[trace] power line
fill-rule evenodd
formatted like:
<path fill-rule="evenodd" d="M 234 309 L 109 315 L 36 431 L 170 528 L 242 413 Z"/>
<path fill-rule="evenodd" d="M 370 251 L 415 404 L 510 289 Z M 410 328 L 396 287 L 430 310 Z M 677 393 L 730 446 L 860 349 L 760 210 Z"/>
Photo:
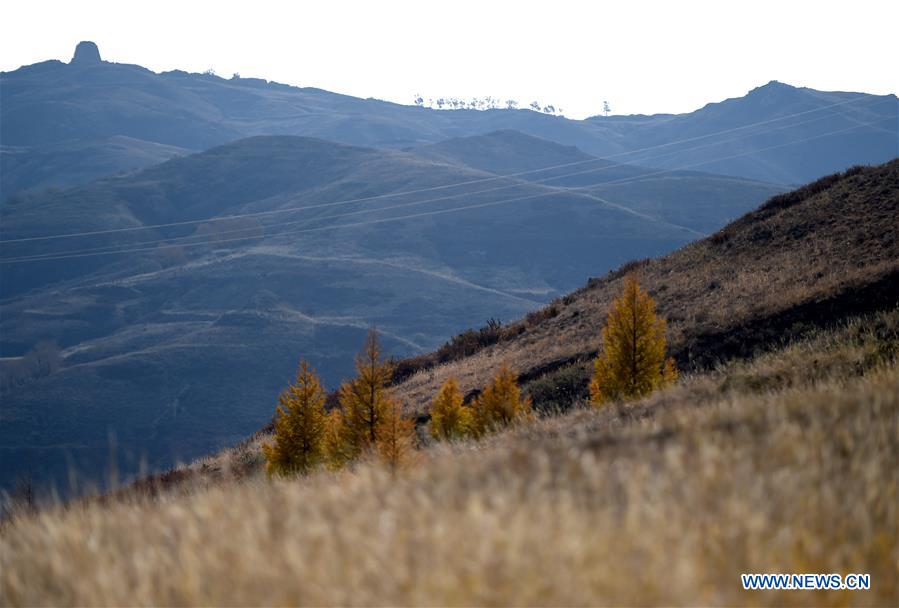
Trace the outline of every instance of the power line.
<path fill-rule="evenodd" d="M 267 236 L 269 240 L 288 235 L 371 225 L 437 215 L 459 212 L 472 209 L 483 208 L 543 197 L 557 195 L 558 191 L 550 191 L 506 199 L 418 213 L 353 223 L 333 225 L 284 231 Z M 892 118 L 868 123 L 860 123 L 850 127 L 767 147 L 704 161 L 633 177 L 597 183 L 589 186 L 573 187 L 567 190 L 587 190 L 588 188 L 632 182 L 652 176 L 666 174 L 712 163 L 806 142 L 881 123 Z M 65 259 L 163 250 L 174 248 L 183 248 L 253 240 L 261 237 L 251 236 L 194 243 L 125 249 L 115 251 L 91 252 L 38 256 L 29 256 L 4 260 L 0 259 L 0 264 L 22 263 L 37 261 L 48 261 Z M 426 200 L 394 206 L 389 209 L 425 204 Z M 330 217 L 344 217 L 356 213 Z M 389 210 L 383 208 L 377 211 Z"/>
<path fill-rule="evenodd" d="M 779 117 L 722 130 L 716 132 L 605 156 L 601 158 L 593 158 L 503 175 L 497 175 L 444 185 L 356 198 L 319 204 L 201 219 L 101 230 L 0 240 L 0 245 L 103 235 L 182 226 L 247 218 L 262 217 L 298 211 L 344 205 L 388 198 L 404 196 L 524 176 L 552 170 L 599 162 L 672 146 L 773 123 L 864 100 L 870 100 L 871 96 L 859 96 L 847 100 Z M 875 104 L 885 101 L 877 100 Z"/>
<path fill-rule="evenodd" d="M 281 228 L 292 225 L 309 223 L 323 220 L 384 211 L 443 201 L 464 196 L 469 197 L 497 191 L 553 181 L 570 177 L 614 169 L 622 165 L 608 165 L 575 172 L 527 181 L 517 181 L 513 183 L 486 189 L 452 194 L 440 197 L 370 209 L 363 209 L 348 213 L 328 215 L 280 223 L 275 226 Z M 260 225 L 239 228 L 217 232 L 214 236 L 196 234 L 150 240 L 127 244 L 115 244 L 85 249 L 81 248 L 67 251 L 19 257 L 24 258 L 56 257 L 71 254 L 102 252 L 116 253 L 119 247 L 136 247 L 161 243 L 172 244 L 176 241 L 186 241 L 198 239 L 208 239 L 196 244 L 208 244 L 225 241 L 221 237 L 225 235 L 245 233 L 265 226 Z M 748 134 L 649 157 L 645 160 L 652 160 L 676 154 L 724 144 L 761 133 Z M 829 116 L 823 116 L 763 131 L 762 134 L 819 121 Z M 636 181 L 644 177 L 649 177 L 657 174 L 649 173 L 625 179 Z M 307 206 L 286 211 L 305 211 L 313 206 Z M 601 186 L 612 182 L 600 182 L 586 187 Z M 239 219 L 236 215 L 222 219 Z M 577 188 L 567 187 L 569 191 Z M 19 258 L 10 258 L 10 262 Z M 333 206 L 329 203 L 322 206 Z M 245 238 L 259 238 L 254 236 Z"/>
<path fill-rule="evenodd" d="M 596 173 L 621 167 L 615 164 L 528 181 L 516 181 L 510 184 L 479 190 L 462 192 L 439 197 L 376 208 L 359 210 L 343 214 L 334 214 L 299 220 L 278 223 L 275 227 L 279 228 L 299 224 L 306 224 L 317 221 L 383 211 L 443 201 L 464 196 L 469 197 L 514 188 L 523 187 L 590 173 Z M 121 247 L 134 247 L 162 243 L 171 244 L 175 242 L 203 239 L 204 244 L 222 242 L 222 236 L 230 234 L 239 234 L 258 229 L 258 225 L 217 232 L 214 236 L 196 234 L 150 240 L 127 244 L 114 244 L 86 249 L 82 248 L 66 251 L 19 257 L 30 257 L 56 256 L 79 253 L 114 252 Z M 681 153 L 723 144 L 747 137 L 747 134 L 716 142 L 699 145 L 674 152 Z M 772 129 L 767 129 L 763 133 L 779 130 L 819 121 L 828 117 L 824 116 Z M 662 158 L 673 154 L 668 152 L 648 159 Z M 294 211 L 303 211 L 310 207 L 301 207 Z M 594 183 L 593 187 L 600 185 Z"/>

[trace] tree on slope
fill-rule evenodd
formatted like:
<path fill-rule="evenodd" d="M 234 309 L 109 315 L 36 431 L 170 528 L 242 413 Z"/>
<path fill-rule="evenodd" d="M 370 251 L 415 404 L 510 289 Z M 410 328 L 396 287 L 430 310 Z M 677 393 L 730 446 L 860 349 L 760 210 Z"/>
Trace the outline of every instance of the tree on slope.
<path fill-rule="evenodd" d="M 412 463 L 415 450 L 415 430 L 413 421 L 403 416 L 401 403 L 396 399 L 388 398 L 388 402 L 379 425 L 379 431 L 376 445 L 378 454 L 381 460 L 390 470 L 393 474 Z"/>
<path fill-rule="evenodd" d="M 265 444 L 262 449 L 267 459 L 267 471 L 271 474 L 305 474 L 322 462 L 324 454 L 323 447 L 326 429 L 325 392 L 317 375 L 304 359 L 300 364 L 295 382 L 279 395 L 279 404 L 276 409 L 274 444 Z"/>
<path fill-rule="evenodd" d="M 517 384 L 517 376 L 508 365 L 503 364 L 489 384 L 475 401 L 473 406 L 474 413 L 473 430 L 477 436 L 509 425 L 522 418 L 529 416 L 531 412 L 531 398 L 521 398 L 519 388 Z"/>
<path fill-rule="evenodd" d="M 352 440 L 349 436 L 349 427 L 345 424 L 343 414 L 340 408 L 334 408 L 327 414 L 325 434 L 323 442 L 325 457 L 328 468 L 335 470 L 339 469 L 345 465 L 357 455 Z"/>
<path fill-rule="evenodd" d="M 391 378 L 392 370 L 390 363 L 382 359 L 381 350 L 376 331 L 372 328 L 368 333 L 363 349 L 356 358 L 357 377 L 342 384 L 339 393 L 339 401 L 342 411 L 343 431 L 347 457 L 354 458 L 363 452 L 374 447 L 377 441 L 381 423 L 386 416 L 389 403 L 387 385 Z"/>
<path fill-rule="evenodd" d="M 431 435 L 436 439 L 448 440 L 461 438 L 468 433 L 471 423 L 471 410 L 463 405 L 463 397 L 459 389 L 457 381 L 451 376 L 442 386 L 439 392 L 432 402 L 430 413 L 431 419 Z"/>
<path fill-rule="evenodd" d="M 613 301 L 606 324 L 602 331 L 603 347 L 601 353 L 595 362 L 593 378 L 590 384 L 591 403 L 598 406 L 609 401 L 643 396 L 676 380 L 677 374 L 673 359 L 665 358 L 666 344 L 666 321 L 656 315 L 654 299 L 640 287 L 635 277 L 629 274 L 625 279 L 621 295 Z"/>

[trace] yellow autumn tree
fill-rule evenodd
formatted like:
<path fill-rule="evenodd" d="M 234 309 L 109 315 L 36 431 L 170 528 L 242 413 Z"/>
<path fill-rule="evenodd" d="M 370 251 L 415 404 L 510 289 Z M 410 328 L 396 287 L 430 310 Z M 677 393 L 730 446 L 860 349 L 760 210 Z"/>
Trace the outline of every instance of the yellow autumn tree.
<path fill-rule="evenodd" d="M 612 400 L 640 397 L 675 381 L 678 375 L 672 358 L 665 358 L 666 344 L 666 323 L 664 319 L 656 315 L 654 299 L 640 287 L 635 277 L 629 274 L 625 279 L 622 294 L 612 303 L 606 324 L 602 331 L 603 348 L 594 365 L 594 372 L 590 385 L 591 403 L 598 406 Z"/>
<path fill-rule="evenodd" d="M 415 452 L 415 430 L 413 421 L 403 416 L 401 403 L 396 399 L 388 398 L 387 406 L 379 423 L 379 430 L 376 442 L 377 452 L 381 460 L 390 470 L 393 474 L 413 463 Z"/>
<path fill-rule="evenodd" d="M 377 442 L 380 425 L 386 415 L 389 404 L 387 386 L 391 378 L 392 370 L 390 363 L 382 359 L 381 350 L 376 331 L 372 329 L 368 334 L 362 350 L 356 358 L 357 375 L 353 380 L 344 382 L 339 391 L 339 401 L 342 412 L 344 451 L 349 458 L 355 458 L 363 452 L 374 447 Z"/>
<path fill-rule="evenodd" d="M 472 421 L 471 410 L 463 405 L 463 398 L 455 378 L 450 377 L 442 386 L 439 392 L 432 402 L 430 413 L 431 419 L 430 423 L 431 435 L 436 439 L 450 440 L 461 438 L 469 432 Z"/>
<path fill-rule="evenodd" d="M 330 411 L 327 416 L 323 446 L 326 462 L 328 467 L 335 470 L 341 468 L 355 456 L 354 450 L 342 412 L 338 407 Z"/>
<path fill-rule="evenodd" d="M 478 397 L 475 401 L 473 407 L 474 413 L 473 428 L 475 435 L 482 435 L 487 432 L 510 425 L 519 419 L 531 416 L 531 401 L 529 397 L 522 399 L 520 395 L 520 390 L 517 384 L 517 376 L 508 365 L 503 364 L 490 383 Z"/>
<path fill-rule="evenodd" d="M 267 471 L 271 474 L 305 474 L 322 462 L 324 455 L 324 442 L 326 430 L 327 415 L 324 409 L 325 392 L 317 375 L 304 359 L 300 364 L 297 374 L 295 384 L 290 384 L 288 388 L 280 394 L 274 422 L 274 444 L 264 444 L 262 448 L 267 460 Z"/>

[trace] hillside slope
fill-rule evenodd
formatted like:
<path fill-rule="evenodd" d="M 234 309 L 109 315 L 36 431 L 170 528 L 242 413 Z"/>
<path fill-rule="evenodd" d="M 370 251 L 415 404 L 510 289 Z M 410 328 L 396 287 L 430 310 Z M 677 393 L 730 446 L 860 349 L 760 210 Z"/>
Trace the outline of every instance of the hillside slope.
<path fill-rule="evenodd" d="M 507 129 L 469 137 L 455 137 L 440 142 L 410 149 L 418 155 L 427 158 L 463 165 L 499 174 L 541 170 L 533 175 L 533 179 L 545 179 L 559 173 L 568 173 L 593 157 L 575 146 L 568 146 L 518 131 Z M 602 167 L 602 171 L 592 175 L 593 181 L 605 181 L 642 175 L 651 172 L 641 167 L 621 165 L 606 161 L 596 164 Z M 562 166 L 558 169 L 544 171 L 544 168 Z"/>
<path fill-rule="evenodd" d="M 570 401 L 573 395 L 584 395 L 588 362 L 598 349 L 600 332 L 610 301 L 618 293 L 624 272 L 633 272 L 656 299 L 659 312 L 668 319 L 670 345 L 682 368 L 703 367 L 732 356 L 749 354 L 775 339 L 818 324 L 835 322 L 843 316 L 894 306 L 899 299 L 899 239 L 896 235 L 896 219 L 899 215 L 899 159 L 883 165 L 856 169 L 822 179 L 793 192 L 780 195 L 711 236 L 664 257 L 635 263 L 605 278 L 591 280 L 587 286 L 558 301 L 526 321 L 510 325 L 503 340 L 461 360 L 422 372 L 398 386 L 398 392 L 414 411 L 423 412 L 442 382 L 451 375 L 457 377 L 464 392 L 482 388 L 503 361 L 518 369 L 526 382 L 539 381 L 561 395 L 540 395 L 544 401 Z"/>
<path fill-rule="evenodd" d="M 325 228 L 364 223 L 359 231 L 370 247 L 382 247 L 375 234 L 389 241 L 390 248 L 427 248 L 432 256 L 452 259 L 456 268 L 463 259 L 472 280 L 501 273 L 502 263 L 484 264 L 483 255 L 513 258 L 514 251 L 498 250 L 483 231 L 490 218 L 524 221 L 529 227 L 493 237 L 508 239 L 513 250 L 529 237 L 559 241 L 565 232 L 532 223 L 530 213 L 507 215 L 511 206 L 551 216 L 550 222 L 566 225 L 577 216 L 596 216 L 588 224 L 571 227 L 599 245 L 600 266 L 614 266 L 601 260 L 606 249 L 620 262 L 644 248 L 641 239 L 675 242 L 692 238 L 696 233 L 674 223 L 630 212 L 626 207 L 597 200 L 586 191 L 565 189 L 489 173 L 468 166 L 424 158 L 411 153 L 350 146 L 309 138 L 275 136 L 248 138 L 198 154 L 178 158 L 132 175 L 101 180 L 82 187 L 13 201 L 2 208 L 4 260 L 78 254 L 64 263 L 34 261 L 26 266 L 8 265 L 3 271 L 3 291 L 7 296 L 103 268 L 121 274 L 123 265 L 152 269 L 146 262 L 155 246 L 180 245 L 189 256 L 197 242 L 212 239 L 224 249 L 240 250 L 254 244 L 263 233 L 268 243 L 283 235 L 282 241 L 331 242 L 332 238 L 315 234 Z M 450 235 L 398 234 L 391 225 L 378 226 L 377 222 L 436 215 L 435 219 L 417 222 L 460 225 L 451 238 L 471 241 L 472 248 L 449 244 Z M 749 182 L 735 184 L 730 193 L 721 192 L 709 202 L 726 207 L 760 200 L 779 189 Z M 583 163 L 575 169 L 603 182 L 605 169 L 620 167 L 582 154 Z M 551 290 L 566 291 L 568 283 L 584 276 L 575 269 L 563 268 L 551 272 L 557 281 Z M 565 256 L 564 248 L 548 247 L 530 253 L 530 266 L 543 264 L 546 256 Z M 119 249 L 135 251 L 129 256 L 90 255 Z M 659 201 L 671 200 L 679 194 L 673 190 L 659 195 Z M 49 238 L 45 236 L 90 233 L 74 238 Z M 352 251 L 361 246 L 343 244 L 338 248 Z M 719 178 L 706 174 L 705 181 L 713 182 Z M 579 242 L 571 233 L 563 240 Z M 496 147 L 491 152 L 495 158 L 502 152 Z M 538 282 L 536 289 L 546 290 L 546 285 Z M 583 262 L 595 267 L 597 260 Z"/>
<path fill-rule="evenodd" d="M 786 189 L 768 183 L 701 172 L 671 169 L 661 170 L 613 162 L 593 157 L 572 146 L 565 146 L 516 131 L 506 130 L 479 136 L 455 138 L 443 142 L 413 149 L 417 155 L 502 174 L 517 174 L 525 180 L 588 194 L 608 204 L 619 205 L 642 215 L 689 228 L 703 234 L 711 232 L 758 206 L 758 202 Z"/>

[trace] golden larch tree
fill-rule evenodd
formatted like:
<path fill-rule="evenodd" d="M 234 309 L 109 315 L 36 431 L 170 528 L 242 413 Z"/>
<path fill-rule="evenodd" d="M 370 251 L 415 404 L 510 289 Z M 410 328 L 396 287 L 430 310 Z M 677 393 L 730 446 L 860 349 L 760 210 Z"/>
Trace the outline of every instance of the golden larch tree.
<path fill-rule="evenodd" d="M 666 344 L 666 321 L 655 314 L 655 301 L 639 284 L 634 276 L 628 274 L 625 278 L 621 295 L 612 302 L 606 325 L 602 331 L 602 352 L 595 361 L 594 372 L 590 385 L 591 403 L 597 406 L 612 400 L 640 397 L 675 381 L 678 375 L 672 358 L 665 358 Z"/>
<path fill-rule="evenodd" d="M 325 433 L 323 444 L 326 462 L 328 467 L 335 470 L 341 468 L 355 456 L 355 451 L 342 413 L 339 408 L 334 408 L 327 414 Z"/>
<path fill-rule="evenodd" d="M 326 430 L 325 392 L 319 379 L 314 371 L 304 359 L 300 363 L 295 384 L 291 384 L 280 394 L 274 422 L 274 444 L 264 444 L 262 448 L 267 460 L 267 471 L 271 474 L 305 474 L 322 462 L 324 457 L 324 442 Z"/>
<path fill-rule="evenodd" d="M 522 399 L 517 382 L 517 375 L 507 364 L 503 364 L 490 383 L 478 397 L 473 404 L 474 415 L 473 426 L 474 434 L 479 435 L 509 425 L 521 418 L 529 417 L 531 413 L 531 401 L 529 397 Z"/>
<path fill-rule="evenodd" d="M 387 406 L 379 423 L 379 431 L 376 444 L 378 454 L 381 460 L 390 470 L 394 474 L 401 469 L 407 467 L 413 462 L 415 454 L 415 429 L 413 420 L 403 417 L 402 404 L 394 398 L 388 398 Z"/>
<path fill-rule="evenodd" d="M 432 403 L 430 411 L 430 428 L 432 437 L 436 439 L 449 440 L 461 438 L 469 432 L 472 421 L 471 409 L 463 405 L 463 397 L 459 389 L 458 382 L 451 376 L 442 386 Z"/>
<path fill-rule="evenodd" d="M 385 416 L 389 403 L 387 387 L 392 375 L 392 368 L 389 362 L 382 359 L 381 350 L 376 331 L 372 328 L 368 333 L 363 349 L 356 358 L 357 377 L 344 383 L 339 390 L 339 401 L 342 413 L 348 455 L 354 458 L 366 450 L 375 447 L 381 422 Z"/>

